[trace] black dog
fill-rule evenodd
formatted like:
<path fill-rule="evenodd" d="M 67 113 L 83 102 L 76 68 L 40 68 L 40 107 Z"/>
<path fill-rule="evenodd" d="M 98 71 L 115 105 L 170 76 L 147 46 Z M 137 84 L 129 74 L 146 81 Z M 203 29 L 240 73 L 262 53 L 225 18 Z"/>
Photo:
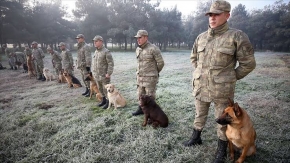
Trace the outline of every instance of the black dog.
<path fill-rule="evenodd" d="M 152 123 L 152 126 L 155 128 L 159 126 L 166 128 L 168 125 L 168 118 L 166 114 L 164 113 L 160 107 L 154 100 L 151 96 L 145 95 L 141 95 L 139 98 L 140 105 L 144 114 L 144 121 L 142 125 L 142 126 L 146 126 L 148 122 L 148 124 Z"/>

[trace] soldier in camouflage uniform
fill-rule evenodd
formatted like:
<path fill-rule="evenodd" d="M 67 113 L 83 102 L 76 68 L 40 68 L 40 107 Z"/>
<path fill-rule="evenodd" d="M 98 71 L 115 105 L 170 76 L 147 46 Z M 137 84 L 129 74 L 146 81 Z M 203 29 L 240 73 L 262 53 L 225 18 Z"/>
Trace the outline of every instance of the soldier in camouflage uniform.
<path fill-rule="evenodd" d="M 137 60 L 138 65 L 136 75 L 137 73 L 137 88 L 138 96 L 146 94 L 146 95 L 150 95 L 155 99 L 156 90 L 160 71 L 161 71 L 164 66 L 164 61 L 159 48 L 148 41 L 148 32 L 145 30 L 139 30 L 136 35 L 135 38 L 137 38 L 138 46 L 136 50 Z M 134 116 L 144 114 L 140 106 L 139 106 L 137 110 L 131 114 Z"/>
<path fill-rule="evenodd" d="M 99 107 L 103 106 L 103 109 L 107 109 L 108 107 L 109 102 L 107 96 L 107 90 L 105 89 L 105 85 L 110 83 L 111 75 L 113 73 L 114 63 L 112 56 L 109 50 L 104 47 L 103 44 L 103 38 L 100 36 L 98 35 L 93 38 L 94 44 L 94 45 L 96 48 L 93 58 L 92 63 L 92 72 L 97 82 L 99 90 L 103 97 L 103 100 L 98 105 Z"/>
<path fill-rule="evenodd" d="M 90 70 L 92 59 L 90 47 L 88 44 L 87 45 L 84 39 L 85 39 L 83 34 L 78 34 L 76 38 L 78 42 L 77 61 L 77 69 L 81 69 L 82 79 L 86 87 L 86 89 L 84 93 L 81 94 L 89 98 L 90 90 L 90 86 L 89 81 L 85 81 L 85 79 L 87 75 L 91 70 Z"/>
<path fill-rule="evenodd" d="M 32 59 L 34 63 L 37 76 L 37 80 L 41 80 L 44 81 L 46 80 L 43 74 L 43 70 L 44 66 L 43 59 L 45 56 L 42 49 L 40 48 L 38 48 L 38 43 L 34 41 L 32 43 L 32 58 L 34 59 Z"/>
<path fill-rule="evenodd" d="M 62 61 L 62 65 L 63 69 L 67 71 L 69 74 L 74 75 L 73 71 L 74 69 L 73 65 L 74 65 L 73 57 L 71 53 L 67 48 L 66 50 L 66 44 L 64 42 L 60 42 L 62 43 L 58 43 L 60 44 L 58 45 L 62 52 L 61 53 Z"/>
<path fill-rule="evenodd" d="M 3 46 L 5 49 L 5 53 L 8 59 L 8 62 L 10 66 L 10 70 L 17 70 L 16 63 L 15 65 L 16 59 L 16 53 L 15 55 L 16 49 L 14 44 L 12 49 L 8 49 L 7 45 L 3 44 Z"/>
<path fill-rule="evenodd" d="M 51 55 L 53 68 L 54 68 L 57 76 L 58 76 L 62 68 L 62 64 L 61 61 L 62 63 L 62 58 L 58 52 L 54 50 L 50 47 L 47 48 L 48 53 L 52 54 Z"/>
<path fill-rule="evenodd" d="M 221 115 L 223 111 L 228 105 L 228 98 L 233 100 L 236 81 L 242 79 L 247 75 L 255 68 L 256 64 L 254 56 L 254 51 L 247 35 L 240 30 L 229 28 L 227 21 L 230 16 L 231 7 L 229 2 L 220 0 L 216 0 L 210 7 L 210 11 L 205 14 L 209 16 L 209 27 L 207 31 L 199 35 L 195 40 L 190 58 L 194 68 L 193 77 L 193 95 L 195 98 L 195 118 L 193 126 L 193 133 L 191 139 L 183 143 L 185 146 L 189 146 L 203 144 L 200 136 L 206 122 L 210 105 L 213 101 L 215 110 L 215 117 L 217 118 Z M 228 142 L 225 134 L 226 126 L 217 124 L 218 146 L 214 163 L 224 163 L 226 156 L 226 151 Z"/>

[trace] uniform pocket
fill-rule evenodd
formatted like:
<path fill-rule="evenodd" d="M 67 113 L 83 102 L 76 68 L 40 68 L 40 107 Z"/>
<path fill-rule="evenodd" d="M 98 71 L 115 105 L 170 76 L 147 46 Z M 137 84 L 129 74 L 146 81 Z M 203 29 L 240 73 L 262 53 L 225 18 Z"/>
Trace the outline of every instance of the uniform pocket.
<path fill-rule="evenodd" d="M 193 96 L 195 97 L 199 94 L 201 89 L 200 82 L 201 73 L 199 71 L 195 70 L 193 74 L 192 86 L 193 88 Z"/>
<path fill-rule="evenodd" d="M 215 84 L 214 94 L 216 98 L 224 98 L 233 97 L 235 86 L 235 84 L 237 80 L 235 76 L 214 76 L 214 80 Z"/>
<path fill-rule="evenodd" d="M 212 63 L 214 63 L 213 66 L 226 66 L 230 63 L 232 62 L 235 52 L 235 48 L 231 47 L 221 47 L 217 49 L 217 53 L 215 55 L 217 56 L 213 56 L 212 59 Z"/>

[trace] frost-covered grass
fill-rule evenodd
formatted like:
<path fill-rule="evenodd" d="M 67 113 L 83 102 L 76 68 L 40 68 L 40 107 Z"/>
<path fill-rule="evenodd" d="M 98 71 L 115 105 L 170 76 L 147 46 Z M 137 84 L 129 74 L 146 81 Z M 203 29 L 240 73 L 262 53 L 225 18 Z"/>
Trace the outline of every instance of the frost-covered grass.
<path fill-rule="evenodd" d="M 203 145 L 195 147 L 184 147 L 181 143 L 190 137 L 194 118 L 194 101 L 192 95 L 191 79 L 192 69 L 189 58 L 190 50 L 163 53 L 165 66 L 160 75 L 157 92 L 157 102 L 168 116 L 170 123 L 167 129 L 162 128 L 154 129 L 150 126 L 142 127 L 143 116 L 134 117 L 130 114 L 137 109 L 136 72 L 136 55 L 132 52 L 112 52 L 115 63 L 115 69 L 111 80 L 121 92 L 128 102 L 127 107 L 116 110 L 104 110 L 96 106 L 96 99 L 89 99 L 80 95 L 85 88 L 69 89 L 66 84 L 61 84 L 54 82 L 43 82 L 28 78 L 21 70 L 14 71 L 10 70 L 0 70 L 0 162 L 85 162 L 155 162 L 174 163 L 183 162 L 210 163 L 214 158 L 217 142 L 213 109 L 211 109 L 206 126 L 202 133 Z M 282 54 L 264 53 L 256 53 L 257 68 L 248 76 L 237 83 L 235 101 L 248 111 L 254 123 L 257 134 L 257 156 L 248 157 L 245 162 L 252 163 L 259 163 L 290 162 L 290 130 L 289 126 L 290 86 L 290 72 L 287 64 L 280 59 Z M 51 69 L 50 58 L 47 54 L 44 64 Z M 81 79 L 79 71 L 75 70 L 76 76 Z M 289 54 L 284 56 L 290 58 Z"/>

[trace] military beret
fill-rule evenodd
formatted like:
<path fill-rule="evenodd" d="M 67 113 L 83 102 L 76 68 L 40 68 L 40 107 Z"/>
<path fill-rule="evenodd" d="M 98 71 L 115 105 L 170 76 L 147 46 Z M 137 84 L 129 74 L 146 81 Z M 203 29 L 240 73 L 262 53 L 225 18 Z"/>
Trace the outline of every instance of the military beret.
<path fill-rule="evenodd" d="M 231 6 L 229 2 L 222 0 L 217 0 L 211 5 L 210 10 L 211 11 L 209 11 L 205 14 L 206 16 L 210 14 L 220 14 L 224 12 L 230 12 L 231 8 Z"/>
<path fill-rule="evenodd" d="M 82 34 L 78 34 L 75 39 L 84 38 L 84 35 Z"/>
<path fill-rule="evenodd" d="M 65 46 L 66 44 L 64 42 L 60 42 L 58 46 L 60 47 L 61 46 Z"/>
<path fill-rule="evenodd" d="M 138 38 L 144 36 L 148 36 L 148 32 L 145 30 L 140 30 L 136 33 L 138 34 L 133 37 Z"/>
<path fill-rule="evenodd" d="M 93 39 L 93 41 L 95 41 L 99 40 L 103 41 L 103 39 L 100 35 L 96 35 Z"/>

